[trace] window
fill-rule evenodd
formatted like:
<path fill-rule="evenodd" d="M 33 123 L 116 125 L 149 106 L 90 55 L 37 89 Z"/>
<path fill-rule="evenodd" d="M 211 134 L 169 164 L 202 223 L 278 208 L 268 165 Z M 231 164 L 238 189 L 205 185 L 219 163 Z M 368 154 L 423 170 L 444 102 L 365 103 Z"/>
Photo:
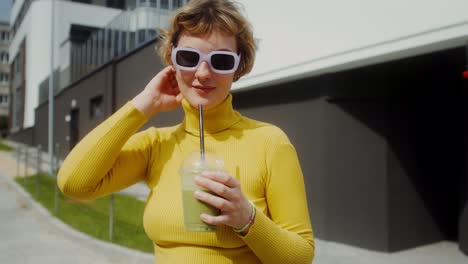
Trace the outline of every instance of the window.
<path fill-rule="evenodd" d="M 0 83 L 7 84 L 9 81 L 9 75 L 8 73 L 0 72 Z"/>
<path fill-rule="evenodd" d="M 125 7 L 125 1 L 123 0 L 106 0 L 105 6 L 108 7 L 116 8 L 120 9 L 124 9 Z"/>
<path fill-rule="evenodd" d="M 8 99 L 9 99 L 8 95 L 0 95 L 0 104 L 5 105 L 9 104 L 8 103 Z"/>
<path fill-rule="evenodd" d="M 161 0 L 160 3 L 161 6 L 159 7 L 162 9 L 169 9 L 169 0 Z"/>
<path fill-rule="evenodd" d="M 0 61 L 4 63 L 7 63 L 9 58 L 9 56 L 7 52 L 3 52 L 3 50 L 0 54 Z"/>
<path fill-rule="evenodd" d="M 102 103 L 103 99 L 102 95 L 98 95 L 100 96 L 93 97 L 90 101 L 90 117 L 91 119 L 98 118 L 103 116 L 103 105 Z"/>
<path fill-rule="evenodd" d="M 2 31 L 0 35 L 1 41 L 4 42 L 8 42 L 9 40 L 9 32 L 7 31 Z"/>
<path fill-rule="evenodd" d="M 90 4 L 93 2 L 90 0 L 72 0 L 72 2 L 76 2 L 81 3 Z"/>
<path fill-rule="evenodd" d="M 173 0 L 173 9 L 176 9 L 183 6 L 184 4 L 184 0 Z"/>

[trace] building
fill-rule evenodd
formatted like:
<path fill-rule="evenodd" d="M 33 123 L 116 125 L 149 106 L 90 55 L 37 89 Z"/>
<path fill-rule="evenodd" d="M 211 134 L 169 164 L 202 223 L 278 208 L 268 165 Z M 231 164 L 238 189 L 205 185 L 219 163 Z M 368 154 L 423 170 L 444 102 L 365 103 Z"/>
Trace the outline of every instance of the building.
<path fill-rule="evenodd" d="M 13 97 L 11 103 L 12 113 L 11 132 L 15 133 L 34 126 L 34 110 L 40 103 L 40 97 L 39 86 L 47 84 L 50 71 L 52 54 L 54 58 L 53 67 L 56 73 L 54 86 L 56 91 L 67 85 L 71 77 L 70 64 L 71 60 L 70 56 L 72 47 L 78 44 L 93 32 L 108 25 L 118 15 L 125 12 L 124 10 L 157 5 L 167 9 L 173 6 L 172 0 L 120 0 L 112 1 L 90 0 L 16 0 L 13 4 L 11 16 L 11 44 L 9 52 L 9 58 L 12 69 L 12 93 Z M 54 18 L 54 41 L 53 46 L 54 54 L 50 53 L 51 33 L 51 18 Z M 146 25 L 148 21 L 140 21 L 146 18 L 139 16 L 135 22 L 137 27 L 142 24 Z M 52 2 L 55 11 L 52 15 Z M 174 4 L 178 4 L 183 1 L 175 1 Z M 95 57 L 91 53 L 87 57 Z"/>
<path fill-rule="evenodd" d="M 72 25 L 79 25 L 94 28 L 99 28 L 104 26 L 123 10 L 102 5 L 102 1 L 85 1 L 17 0 L 13 3 L 11 15 L 11 44 L 9 52 L 12 72 L 11 76 L 12 88 L 12 99 L 11 132 L 14 133 L 32 127 L 34 123 L 34 109 L 38 106 L 39 86 L 50 74 L 51 64 L 51 18 L 55 19 L 54 42 L 54 70 L 58 73 L 65 71 L 66 65 L 62 65 L 61 60 L 67 60 L 59 55 L 66 55 L 70 52 L 63 48 L 63 43 L 69 38 Z M 107 1 L 111 7 L 116 6 L 111 4 L 119 3 L 123 1 Z M 52 3 L 54 3 L 54 14 L 52 14 Z M 58 85 L 54 86 L 58 89 Z"/>
<path fill-rule="evenodd" d="M 11 44 L 9 53 L 12 72 L 11 77 L 12 82 L 11 119 L 11 132 L 16 133 L 29 129 L 35 125 L 34 110 L 48 95 L 48 78 L 50 74 L 52 54 L 54 59 L 54 91 L 57 92 L 79 75 L 96 68 L 99 64 L 113 56 L 117 56 L 132 48 L 143 39 L 150 38 L 149 34 L 155 35 L 154 26 L 166 20 L 169 12 L 185 2 L 181 0 L 107 0 L 16 0 L 13 4 L 11 16 Z M 99 49 L 98 44 L 111 46 L 111 41 L 128 44 L 117 46 L 112 50 L 113 54 L 104 54 L 108 49 L 102 45 Z M 54 17 L 54 54 L 50 52 L 51 34 L 51 17 Z M 78 68 L 72 64 L 77 61 L 85 61 L 89 65 Z M 83 48 L 78 52 L 71 52 L 79 46 Z M 107 26 L 109 30 L 105 32 L 101 30 Z M 120 31 L 111 36 L 111 31 Z M 154 9 L 162 11 L 155 14 Z M 55 11 L 52 15 L 52 5 Z M 91 53 L 97 51 L 101 53 Z"/>
<path fill-rule="evenodd" d="M 286 5 L 280 1 L 269 1 L 267 13 L 262 2 L 242 0 L 259 41 L 259 51 L 253 72 L 234 85 L 234 97 L 240 111 L 249 116 L 274 123 L 285 129 L 295 143 L 303 168 L 311 207 L 310 212 L 317 237 L 370 249 L 391 252 L 443 240 L 458 241 L 461 250 L 468 255 L 468 103 L 468 82 L 462 74 L 467 68 L 468 23 L 467 2 L 462 0 L 440 1 L 381 1 L 365 0 L 337 1 L 291 1 Z"/>
<path fill-rule="evenodd" d="M 392 252 L 444 240 L 457 241 L 462 252 L 468 255 L 468 169 L 466 162 L 468 151 L 468 103 L 467 83 L 462 74 L 467 68 L 468 17 L 466 0 L 453 0 L 449 2 L 414 0 L 378 1 L 364 0 L 334 1 L 290 1 L 287 6 L 281 1 L 269 1 L 267 12 L 262 1 L 242 1 L 258 38 L 259 50 L 253 72 L 234 84 L 233 93 L 235 107 L 246 116 L 276 124 L 284 129 L 296 147 L 303 169 L 315 235 L 320 238 L 374 250 Z M 54 131 L 63 156 L 90 130 L 139 92 L 163 65 L 154 55 L 155 39 L 97 68 L 73 82 L 55 96 L 56 116 Z M 47 145 L 47 101 L 36 108 L 34 134 L 24 142 Z M 144 127 L 172 125 L 181 121 L 182 112 L 176 111 L 155 116 Z"/>
<path fill-rule="evenodd" d="M 0 136 L 5 136 L 8 131 L 9 101 L 10 103 L 10 90 L 9 86 L 10 82 L 10 68 L 8 64 L 9 58 L 9 54 L 8 52 L 10 40 L 10 28 L 8 23 L 4 22 L 0 22 Z"/>

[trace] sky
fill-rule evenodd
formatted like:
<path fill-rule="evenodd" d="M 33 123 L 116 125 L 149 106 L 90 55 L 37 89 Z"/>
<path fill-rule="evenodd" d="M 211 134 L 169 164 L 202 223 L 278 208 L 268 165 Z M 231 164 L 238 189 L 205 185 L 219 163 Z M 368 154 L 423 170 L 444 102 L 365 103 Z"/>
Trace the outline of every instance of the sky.
<path fill-rule="evenodd" d="M 12 0 L 0 0 L 0 21 L 5 22 L 9 22 L 9 17 L 11 8 L 11 4 Z"/>

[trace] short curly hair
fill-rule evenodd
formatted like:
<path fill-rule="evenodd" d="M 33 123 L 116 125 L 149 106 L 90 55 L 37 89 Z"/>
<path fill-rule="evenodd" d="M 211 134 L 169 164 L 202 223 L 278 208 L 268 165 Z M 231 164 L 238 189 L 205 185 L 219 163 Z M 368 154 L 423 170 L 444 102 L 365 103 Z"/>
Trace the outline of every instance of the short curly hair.
<path fill-rule="evenodd" d="M 195 35 L 202 35 L 207 34 L 215 30 L 218 30 L 226 34 L 235 36 L 238 51 L 241 55 L 239 66 L 234 76 L 234 82 L 251 71 L 254 63 L 256 50 L 256 45 L 251 26 L 247 20 L 240 12 L 238 3 L 226 0 L 192 0 L 176 11 L 167 31 L 161 30 L 161 42 L 158 44 L 160 56 L 167 65 L 172 65 L 171 57 L 172 47 L 177 47 L 179 39 L 182 33 L 187 33 Z"/>

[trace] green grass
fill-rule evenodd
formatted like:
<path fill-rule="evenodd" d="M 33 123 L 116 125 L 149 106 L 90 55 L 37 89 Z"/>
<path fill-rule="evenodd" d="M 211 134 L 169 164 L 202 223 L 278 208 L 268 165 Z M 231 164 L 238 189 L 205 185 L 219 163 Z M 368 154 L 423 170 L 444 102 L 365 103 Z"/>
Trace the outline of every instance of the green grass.
<path fill-rule="evenodd" d="M 60 192 L 59 197 L 59 207 L 57 215 L 55 212 L 54 193 L 55 183 L 55 179 L 44 174 L 40 174 L 39 180 L 40 184 L 39 196 L 36 195 L 36 182 L 37 176 L 16 178 L 16 181 L 21 185 L 39 202 L 55 216 L 67 224 L 76 229 L 89 235 L 105 241 L 109 241 L 109 209 L 110 197 L 101 198 L 91 202 L 79 202 L 68 199 Z M 114 194 L 114 218 L 113 243 L 146 252 L 153 252 L 153 247 L 152 243 L 146 235 L 144 231 L 142 221 L 143 217 L 144 203 L 136 198 L 124 195 Z"/>
<path fill-rule="evenodd" d="M 4 143 L 2 142 L 4 141 L 0 140 L 0 151 L 12 151 L 12 148 Z"/>

